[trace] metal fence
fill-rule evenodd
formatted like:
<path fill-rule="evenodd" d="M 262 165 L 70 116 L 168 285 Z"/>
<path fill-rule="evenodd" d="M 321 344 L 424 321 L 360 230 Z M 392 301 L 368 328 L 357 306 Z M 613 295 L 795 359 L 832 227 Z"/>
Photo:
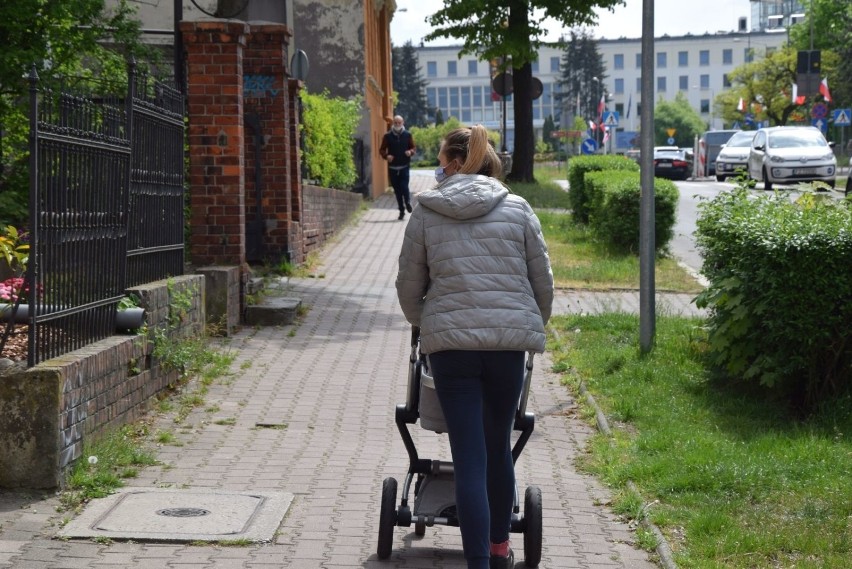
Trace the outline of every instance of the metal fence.
<path fill-rule="evenodd" d="M 184 97 L 176 90 L 137 72 L 131 65 L 126 94 L 111 96 L 82 95 L 70 90 L 39 90 L 38 76 L 31 74 L 30 115 L 30 256 L 27 279 L 29 335 L 29 367 L 116 333 L 116 309 L 127 287 L 183 274 L 184 228 Z"/>

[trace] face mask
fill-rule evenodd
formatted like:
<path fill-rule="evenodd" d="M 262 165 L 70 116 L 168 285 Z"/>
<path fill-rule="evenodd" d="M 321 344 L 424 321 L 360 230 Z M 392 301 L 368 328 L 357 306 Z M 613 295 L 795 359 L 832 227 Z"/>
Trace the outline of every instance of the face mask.
<path fill-rule="evenodd" d="M 438 183 L 440 183 L 445 180 L 448 176 L 445 172 L 444 167 L 439 166 L 435 170 L 435 178 Z"/>
<path fill-rule="evenodd" d="M 392 128 L 393 132 L 397 133 L 397 134 L 401 133 L 404 129 L 404 127 L 400 126 L 393 126 Z"/>

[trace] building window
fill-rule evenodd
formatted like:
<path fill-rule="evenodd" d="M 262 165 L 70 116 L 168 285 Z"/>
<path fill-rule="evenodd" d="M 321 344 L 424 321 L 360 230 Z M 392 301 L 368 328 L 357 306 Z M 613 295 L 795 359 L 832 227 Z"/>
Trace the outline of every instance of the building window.
<path fill-rule="evenodd" d="M 616 78 L 614 82 L 614 90 L 616 94 L 623 94 L 624 92 L 624 79 L 620 78 Z"/>
<path fill-rule="evenodd" d="M 471 88 L 466 86 L 461 88 L 461 109 L 467 109 L 471 107 Z"/>
<path fill-rule="evenodd" d="M 433 61 L 427 61 L 427 77 L 437 77 L 437 62 Z"/>
<path fill-rule="evenodd" d="M 709 89 L 710 87 L 710 78 L 709 74 L 704 74 L 700 75 L 700 88 L 703 89 Z"/>
<path fill-rule="evenodd" d="M 689 79 L 687 75 L 683 75 L 679 76 L 679 90 L 684 91 L 688 91 L 689 87 Z"/>
<path fill-rule="evenodd" d="M 641 92 L 641 77 L 638 77 L 636 80 L 636 92 Z"/>
<path fill-rule="evenodd" d="M 635 54 L 636 62 L 635 68 L 636 67 L 637 69 L 641 69 L 642 65 L 642 56 L 641 52 Z"/>
<path fill-rule="evenodd" d="M 447 61 L 447 66 L 448 76 L 452 77 L 457 76 L 457 61 L 449 61 L 448 63 Z"/>
<path fill-rule="evenodd" d="M 539 64 L 538 60 L 535 60 L 531 62 L 531 69 L 534 74 L 539 72 Z"/>
<path fill-rule="evenodd" d="M 723 64 L 725 64 L 729 65 L 733 63 L 733 54 L 732 49 L 723 49 L 722 55 L 723 57 Z"/>
<path fill-rule="evenodd" d="M 438 90 L 438 102 L 437 107 L 441 110 L 444 115 L 445 121 L 448 117 L 448 102 L 447 87 L 439 87 Z"/>
<path fill-rule="evenodd" d="M 701 99 L 700 102 L 700 113 L 703 114 L 708 114 L 710 110 L 710 100 L 708 99 Z"/>
<path fill-rule="evenodd" d="M 641 112 L 642 106 L 641 102 L 637 102 L 636 109 L 636 115 L 637 117 L 641 117 Z"/>
<path fill-rule="evenodd" d="M 616 70 L 620 70 L 624 69 L 624 55 L 622 54 L 615 54 L 614 57 L 614 69 Z"/>
<path fill-rule="evenodd" d="M 479 75 L 478 74 L 478 62 L 475 60 L 469 60 L 468 63 L 468 75 L 473 76 Z"/>
<path fill-rule="evenodd" d="M 481 108 L 483 99 L 482 96 L 482 91 L 483 87 L 479 86 L 473 86 L 473 108 Z"/>
<path fill-rule="evenodd" d="M 752 48 L 745 48 L 744 51 L 744 60 L 747 64 L 748 63 L 752 62 L 754 59 L 754 53 Z"/>
<path fill-rule="evenodd" d="M 426 96 L 428 104 L 430 108 L 435 108 L 437 103 L 436 96 L 436 89 L 433 87 L 427 87 L 426 90 Z"/>
<path fill-rule="evenodd" d="M 666 68 L 667 66 L 667 53 L 665 52 L 658 52 L 657 55 L 657 68 Z"/>
<path fill-rule="evenodd" d="M 731 81 L 730 80 L 728 74 L 723 74 L 723 87 L 728 88 L 732 87 Z"/>
<path fill-rule="evenodd" d="M 459 117 L 458 113 L 459 105 L 459 87 L 449 87 L 449 111 L 447 118 L 450 116 L 454 116 Z"/>
<path fill-rule="evenodd" d="M 551 57 L 550 60 L 550 71 L 554 73 L 558 73 L 560 70 L 560 58 L 558 57 Z"/>
<path fill-rule="evenodd" d="M 663 93 L 666 92 L 666 77 L 657 77 L 657 92 Z"/>
<path fill-rule="evenodd" d="M 704 66 L 710 66 L 710 54 L 709 50 L 701 50 L 699 53 L 699 65 Z"/>
<path fill-rule="evenodd" d="M 620 117 L 624 117 L 624 103 L 616 103 L 615 106 L 615 110 L 619 115 Z"/>
<path fill-rule="evenodd" d="M 688 57 L 688 51 L 679 51 L 678 54 L 678 66 L 681 67 L 687 67 L 689 58 Z"/>

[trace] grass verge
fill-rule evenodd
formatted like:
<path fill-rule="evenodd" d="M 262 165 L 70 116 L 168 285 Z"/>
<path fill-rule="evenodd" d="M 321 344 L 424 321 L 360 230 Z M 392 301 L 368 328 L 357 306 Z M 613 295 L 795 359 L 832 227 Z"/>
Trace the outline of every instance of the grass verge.
<path fill-rule="evenodd" d="M 724 385 L 712 380 L 701 359 L 706 339 L 700 319 L 657 316 L 655 350 L 643 356 L 638 351 L 639 316 L 621 314 L 557 317 L 550 322 L 556 333 L 549 347 L 556 369 L 575 392 L 582 379 L 612 423 L 613 437 L 595 436 L 579 466 L 617 489 L 613 509 L 631 518 L 645 515 L 663 531 L 681 568 L 849 568 L 852 554 L 852 394 L 835 401 L 804 422 L 792 420 L 786 408 L 767 393 L 748 385 Z M 641 503 L 625 487 L 631 479 L 641 495 Z"/>

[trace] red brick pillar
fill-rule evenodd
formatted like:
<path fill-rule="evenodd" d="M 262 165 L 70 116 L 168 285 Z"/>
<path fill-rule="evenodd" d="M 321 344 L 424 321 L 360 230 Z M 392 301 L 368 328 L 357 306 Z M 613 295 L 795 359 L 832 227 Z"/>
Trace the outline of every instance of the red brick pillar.
<path fill-rule="evenodd" d="M 219 264 L 243 265 L 245 261 L 245 214 L 244 210 L 245 152 L 245 138 L 243 120 L 243 61 L 246 35 L 249 30 L 247 23 L 229 20 L 185 21 L 179 23 L 187 56 L 187 99 L 189 116 L 191 237 L 190 242 L 191 261 L 196 265 Z"/>
<path fill-rule="evenodd" d="M 263 246 L 262 259 L 278 260 L 283 257 L 291 258 L 291 190 L 290 163 L 288 159 L 290 148 L 289 126 L 291 121 L 287 71 L 287 47 L 292 33 L 286 25 L 272 23 L 251 23 L 244 60 L 244 85 L 246 124 L 259 124 L 262 137 L 261 146 L 257 148 L 257 134 L 251 126 L 247 131 L 246 150 L 246 214 L 248 223 L 253 224 L 257 219 L 256 165 L 259 159 L 261 166 L 260 178 L 261 192 L 261 218 L 263 222 Z"/>

